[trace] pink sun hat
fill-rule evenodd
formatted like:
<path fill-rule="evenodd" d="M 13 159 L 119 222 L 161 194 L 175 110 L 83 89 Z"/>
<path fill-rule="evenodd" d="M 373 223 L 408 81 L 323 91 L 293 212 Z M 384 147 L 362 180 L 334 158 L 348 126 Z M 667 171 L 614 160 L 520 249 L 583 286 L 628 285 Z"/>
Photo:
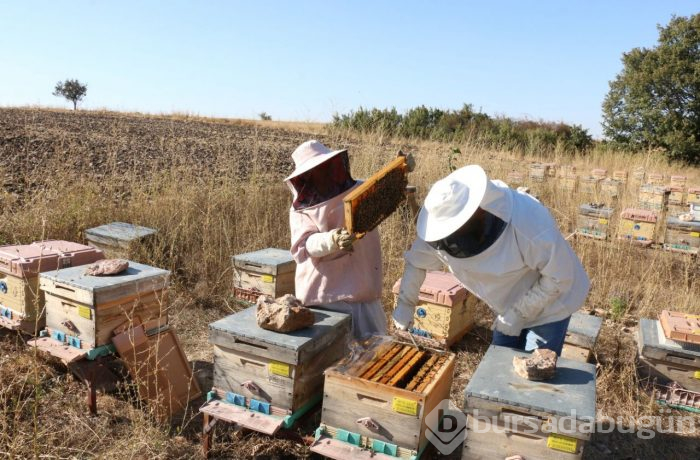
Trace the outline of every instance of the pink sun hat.
<path fill-rule="evenodd" d="M 295 170 L 284 180 L 287 181 L 308 171 L 339 154 L 347 151 L 347 149 L 337 150 L 333 151 L 317 140 L 309 140 L 298 146 L 292 154 L 292 158 L 295 164 Z"/>

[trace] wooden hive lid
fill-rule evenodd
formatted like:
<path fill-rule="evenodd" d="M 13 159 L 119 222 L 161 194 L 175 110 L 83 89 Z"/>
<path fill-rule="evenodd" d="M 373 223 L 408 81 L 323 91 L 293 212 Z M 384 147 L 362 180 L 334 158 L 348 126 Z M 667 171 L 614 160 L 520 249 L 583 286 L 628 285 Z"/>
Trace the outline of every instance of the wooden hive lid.
<path fill-rule="evenodd" d="M 25 245 L 8 245 L 0 247 L 0 272 L 22 277 L 32 276 L 42 272 L 54 270 L 60 267 L 68 267 L 88 264 L 104 258 L 103 252 L 99 249 L 73 242 L 61 240 L 44 240 Z"/>
<path fill-rule="evenodd" d="M 571 316 L 566 335 L 566 342 L 581 347 L 592 349 L 596 342 L 602 326 L 602 318 L 593 315 L 577 312 Z"/>
<path fill-rule="evenodd" d="M 114 222 L 85 230 L 85 233 L 88 240 L 101 242 L 112 246 L 127 247 L 133 241 L 155 234 L 157 230 L 150 228 L 122 222 Z"/>
<path fill-rule="evenodd" d="M 222 347 L 251 352 L 272 359 L 292 364 L 304 363 L 308 359 L 312 359 L 318 353 L 337 339 L 338 335 L 350 334 L 351 317 L 343 313 L 317 308 L 311 308 L 315 316 L 315 323 L 310 327 L 288 333 L 281 333 L 260 328 L 257 324 L 256 313 L 257 307 L 253 306 L 209 324 L 209 342 Z"/>
<path fill-rule="evenodd" d="M 170 271 L 132 261 L 128 261 L 130 266 L 123 272 L 115 275 L 105 276 L 95 276 L 85 275 L 85 266 L 72 267 L 45 272 L 40 274 L 40 283 L 41 289 L 52 294 L 72 299 L 95 306 L 125 298 L 133 297 L 166 289 L 168 285 Z"/>
<path fill-rule="evenodd" d="M 613 213 L 613 209 L 608 207 L 603 206 L 599 206 L 592 203 L 584 204 L 579 206 L 579 213 L 585 215 L 596 217 L 601 217 L 610 218 Z"/>
<path fill-rule="evenodd" d="M 513 358 L 517 356 L 529 356 L 530 353 L 506 347 L 491 345 L 486 352 L 465 390 L 465 410 L 475 407 L 475 400 L 487 401 L 499 405 L 511 407 L 520 412 L 547 414 L 559 416 L 572 416 L 572 410 L 577 420 L 596 420 L 596 386 L 595 365 L 562 358 L 558 358 L 556 376 L 551 380 L 533 382 L 519 376 L 513 370 Z"/>
<path fill-rule="evenodd" d="M 267 248 L 259 250 L 232 256 L 233 265 L 237 268 L 275 275 L 291 272 L 295 270 L 296 264 L 292 257 L 291 252 L 287 249 Z"/>
<path fill-rule="evenodd" d="M 419 293 L 419 299 L 423 301 L 450 307 L 458 305 L 464 301 L 468 294 L 467 290 L 452 273 L 439 271 L 428 271 Z M 400 289 L 401 279 L 398 279 L 394 285 L 392 290 L 394 294 L 398 294 Z"/>
<path fill-rule="evenodd" d="M 649 210 L 627 208 L 621 213 L 621 217 L 625 219 L 647 222 L 652 223 L 656 223 L 658 218 L 656 212 Z"/>
<path fill-rule="evenodd" d="M 700 221 L 686 221 L 682 220 L 675 216 L 668 216 L 667 219 L 667 228 L 690 231 L 700 231 Z"/>
<path fill-rule="evenodd" d="M 641 318 L 639 323 L 638 338 L 638 350 L 642 357 L 670 362 L 692 367 L 700 368 L 700 352 L 694 348 L 684 348 L 681 343 L 671 340 L 666 339 L 663 328 L 660 321 L 646 318 Z"/>
<path fill-rule="evenodd" d="M 667 310 L 663 310 L 659 316 L 659 320 L 662 326 L 666 338 L 683 342 L 687 342 L 696 344 L 700 344 L 700 315 L 671 311 Z"/>

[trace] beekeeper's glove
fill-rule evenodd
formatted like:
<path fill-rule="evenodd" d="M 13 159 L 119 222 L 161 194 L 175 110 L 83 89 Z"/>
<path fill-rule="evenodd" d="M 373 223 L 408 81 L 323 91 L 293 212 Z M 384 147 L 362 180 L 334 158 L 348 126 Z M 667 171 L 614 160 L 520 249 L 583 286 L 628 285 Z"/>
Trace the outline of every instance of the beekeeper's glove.
<path fill-rule="evenodd" d="M 410 305 L 399 302 L 395 308 L 392 316 L 395 327 L 399 330 L 407 330 L 413 325 L 414 311 L 414 307 L 411 307 Z"/>
<path fill-rule="evenodd" d="M 337 229 L 333 235 L 333 240 L 336 246 L 340 249 L 348 251 L 352 251 L 352 246 L 356 239 L 354 235 L 349 233 L 346 229 Z"/>
<path fill-rule="evenodd" d="M 517 308 L 511 308 L 502 315 L 498 315 L 493 325 L 494 330 L 508 336 L 518 336 L 521 334 L 525 321 L 525 319 Z"/>
<path fill-rule="evenodd" d="M 408 172 L 412 172 L 414 171 L 416 166 L 416 162 L 414 157 L 411 153 L 407 153 L 399 152 L 399 156 L 404 156 L 405 158 L 406 163 Z"/>
<path fill-rule="evenodd" d="M 307 238 L 305 245 L 308 254 L 313 257 L 322 257 L 333 253 L 341 249 L 352 250 L 352 242 L 354 240 L 354 236 L 350 235 L 345 229 L 338 228 L 327 232 L 314 233 Z M 348 242 L 349 239 L 353 240 Z"/>

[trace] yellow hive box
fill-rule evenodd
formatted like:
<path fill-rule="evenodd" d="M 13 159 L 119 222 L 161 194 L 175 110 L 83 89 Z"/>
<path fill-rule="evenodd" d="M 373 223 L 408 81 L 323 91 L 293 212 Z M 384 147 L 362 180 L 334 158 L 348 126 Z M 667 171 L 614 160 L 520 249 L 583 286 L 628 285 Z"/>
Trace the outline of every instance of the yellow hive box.
<path fill-rule="evenodd" d="M 618 239 L 625 240 L 644 246 L 648 246 L 656 242 L 658 217 L 656 213 L 651 210 L 627 208 L 621 214 L 618 229 Z"/>
<path fill-rule="evenodd" d="M 678 205 L 683 206 L 686 202 L 686 194 L 685 189 L 681 186 L 673 186 L 673 185 L 669 188 L 670 194 L 669 192 L 668 203 L 670 205 Z"/>

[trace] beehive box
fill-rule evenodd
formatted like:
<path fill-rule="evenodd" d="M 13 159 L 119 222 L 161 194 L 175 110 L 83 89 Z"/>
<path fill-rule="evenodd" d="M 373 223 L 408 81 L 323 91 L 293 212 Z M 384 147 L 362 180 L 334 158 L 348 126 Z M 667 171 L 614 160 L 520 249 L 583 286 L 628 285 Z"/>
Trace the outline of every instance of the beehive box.
<path fill-rule="evenodd" d="M 662 211 L 667 208 L 668 202 L 669 191 L 667 187 L 654 185 L 650 183 L 640 186 L 638 198 L 639 207 L 643 209 Z"/>
<path fill-rule="evenodd" d="M 565 338 L 565 341 L 561 356 L 568 359 L 586 362 L 590 359 L 602 326 L 602 318 L 593 315 L 576 312 L 571 317 Z"/>
<path fill-rule="evenodd" d="M 600 206 L 595 206 L 591 204 L 584 204 L 579 206 L 579 212 L 577 218 L 577 224 L 576 233 L 581 236 L 605 240 L 610 236 L 610 221 L 613 215 L 613 209 Z"/>
<path fill-rule="evenodd" d="M 466 288 L 461 284 L 453 274 L 439 271 L 429 271 L 420 289 L 418 303 L 415 307 L 413 328 L 408 332 L 433 340 L 432 346 L 436 348 L 447 348 L 462 338 L 474 326 L 475 318 L 476 298 L 470 295 Z M 393 285 L 393 292 L 396 298 L 399 293 L 401 278 Z"/>
<path fill-rule="evenodd" d="M 627 208 L 621 213 L 618 228 L 618 234 L 617 238 L 621 240 L 628 240 L 639 245 L 647 246 L 655 243 L 657 238 L 657 214 L 653 211 L 638 209 Z"/>
<path fill-rule="evenodd" d="M 511 171 L 507 176 L 507 180 L 508 184 L 512 187 L 515 187 L 523 184 L 524 180 L 523 174 L 519 172 L 513 171 Z"/>
<path fill-rule="evenodd" d="M 129 258 L 131 252 L 137 245 L 147 243 L 158 232 L 154 229 L 122 222 L 114 222 L 85 230 L 85 236 L 89 245 L 102 250 L 107 258 Z"/>
<path fill-rule="evenodd" d="M 363 449 L 366 453 L 385 454 L 405 459 L 414 458 L 420 455 L 428 444 L 426 433 L 426 417 L 443 399 L 448 399 L 453 377 L 455 354 L 425 349 L 420 350 L 411 345 L 373 338 L 362 353 L 342 361 L 338 365 L 326 371 L 321 425 L 317 431 L 316 442 L 311 446 L 312 451 L 331 458 L 342 459 L 351 458 L 353 452 Z"/>
<path fill-rule="evenodd" d="M 632 176 L 633 181 L 639 184 L 642 184 L 646 182 L 647 178 L 645 169 L 641 167 L 638 167 L 633 171 Z"/>
<path fill-rule="evenodd" d="M 515 356 L 530 356 L 527 352 L 491 345 L 465 389 L 464 410 L 468 417 L 467 432 L 462 459 L 484 459 L 504 458 L 519 455 L 528 460 L 548 459 L 580 459 L 596 419 L 595 365 L 562 358 L 558 359 L 556 376 L 552 380 L 532 382 L 515 374 L 512 363 Z"/>
<path fill-rule="evenodd" d="M 688 189 L 687 198 L 687 202 L 688 204 L 692 204 L 698 206 L 700 206 L 700 187 L 692 187 Z"/>
<path fill-rule="evenodd" d="M 617 171 L 613 171 L 613 174 L 612 179 L 616 180 L 622 183 L 626 183 L 628 179 L 628 172 L 624 170 L 615 170 Z"/>
<path fill-rule="evenodd" d="M 294 281 L 296 265 L 289 250 L 273 248 L 269 248 L 233 256 L 232 258 L 234 277 L 234 295 L 238 298 L 252 302 L 256 300 L 259 295 L 264 294 L 277 298 L 287 294 L 295 294 L 295 286 Z"/>
<path fill-rule="evenodd" d="M 685 205 L 686 201 L 686 194 L 685 189 L 681 186 L 671 186 L 667 189 L 669 190 L 668 204 L 670 205 L 681 206 Z"/>
<path fill-rule="evenodd" d="M 547 172 L 548 168 L 545 164 L 538 163 L 530 164 L 529 171 L 529 179 L 534 182 L 544 182 L 547 176 Z"/>
<path fill-rule="evenodd" d="M 665 179 L 665 178 L 664 174 L 660 173 L 653 172 L 648 174 L 647 178 L 647 182 L 653 185 L 661 186 L 664 185 Z"/>
<path fill-rule="evenodd" d="M 323 386 L 323 371 L 348 354 L 348 346 L 351 336 L 351 319 L 349 315 L 328 310 L 312 309 L 316 322 L 310 327 L 288 333 L 280 333 L 260 328 L 256 320 L 256 307 L 251 307 L 209 324 L 209 340 L 214 348 L 214 390 L 220 398 L 244 409 L 277 417 L 284 417 L 302 409 L 311 402 L 320 400 Z M 280 428 L 283 420 L 276 420 L 274 431 Z"/>
<path fill-rule="evenodd" d="M 572 165 L 564 165 L 559 168 L 559 169 L 557 173 L 557 176 L 561 178 L 573 176 L 577 176 L 577 170 L 576 166 Z"/>
<path fill-rule="evenodd" d="M 548 163 L 542 163 L 545 165 L 546 169 L 546 173 L 547 177 L 552 177 L 552 178 L 557 176 L 559 165 L 555 162 L 550 162 Z"/>
<path fill-rule="evenodd" d="M 577 189 L 578 181 L 578 176 L 574 175 L 568 175 L 560 178 L 560 185 L 563 190 L 574 191 Z"/>
<path fill-rule="evenodd" d="M 85 267 L 75 267 L 40 273 L 40 287 L 44 292 L 46 300 L 46 319 L 47 331 L 53 339 L 67 343 L 75 348 L 87 350 L 110 345 L 113 331 L 127 324 L 141 324 L 167 315 L 166 292 L 169 280 L 169 271 L 130 261 L 129 266 L 124 272 L 109 276 L 90 276 L 84 274 Z"/>
<path fill-rule="evenodd" d="M 0 326 L 15 329 L 34 334 L 43 329 L 45 320 L 44 310 L 44 296 L 39 287 L 39 273 L 74 266 L 78 266 L 91 263 L 104 258 L 103 251 L 76 243 L 58 240 L 48 240 L 24 245 L 10 245 L 0 247 Z"/>
<path fill-rule="evenodd" d="M 624 183 L 614 179 L 606 179 L 600 182 L 600 190 L 601 194 L 605 197 L 613 200 L 617 199 L 622 195 Z"/>
<path fill-rule="evenodd" d="M 684 188 L 686 185 L 687 181 L 687 177 L 682 175 L 672 175 L 670 178 L 670 185 L 671 187 L 675 187 Z"/>
<path fill-rule="evenodd" d="M 608 171 L 605 169 L 599 168 L 595 168 L 591 170 L 591 177 L 599 180 L 603 180 L 607 178 Z"/>
<path fill-rule="evenodd" d="M 589 195 L 590 196 L 597 196 L 599 189 L 600 180 L 596 178 L 590 177 L 584 177 L 579 180 L 579 184 L 578 188 L 580 193 Z"/>
<path fill-rule="evenodd" d="M 661 324 L 658 320 L 642 318 L 639 323 L 638 339 L 639 369 L 641 373 L 662 383 L 676 381 L 685 388 L 692 391 L 700 391 L 700 353 L 696 345 L 686 346 L 679 342 L 666 338 Z"/>
<path fill-rule="evenodd" d="M 676 217 L 668 217 L 667 220 L 663 248 L 669 251 L 693 254 L 697 255 L 700 250 L 700 221 L 682 221 Z"/>

